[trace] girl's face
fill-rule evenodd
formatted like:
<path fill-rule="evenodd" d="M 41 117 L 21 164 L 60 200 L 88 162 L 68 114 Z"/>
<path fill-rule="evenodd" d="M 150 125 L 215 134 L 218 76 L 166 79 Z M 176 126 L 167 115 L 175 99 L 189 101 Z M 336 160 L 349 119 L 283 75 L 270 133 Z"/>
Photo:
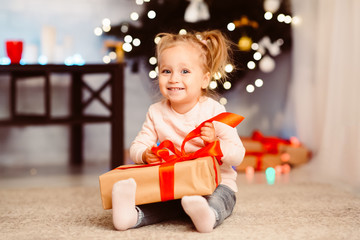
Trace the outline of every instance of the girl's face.
<path fill-rule="evenodd" d="M 168 99 L 173 109 L 182 114 L 187 112 L 195 106 L 199 100 L 202 94 L 202 89 L 204 89 L 208 86 L 210 79 L 210 73 L 205 73 L 202 67 L 203 61 L 199 49 L 196 48 L 189 44 L 181 44 L 174 45 L 174 47 L 168 48 L 162 51 L 159 56 L 159 86 L 161 94 Z"/>

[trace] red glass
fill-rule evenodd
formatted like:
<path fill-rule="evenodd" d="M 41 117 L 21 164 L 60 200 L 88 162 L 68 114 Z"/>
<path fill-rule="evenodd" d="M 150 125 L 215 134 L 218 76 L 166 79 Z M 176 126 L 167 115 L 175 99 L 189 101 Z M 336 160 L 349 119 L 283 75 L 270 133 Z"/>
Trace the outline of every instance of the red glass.
<path fill-rule="evenodd" d="M 21 41 L 6 41 L 6 48 L 7 54 L 11 61 L 11 64 L 19 64 L 21 59 L 23 48 L 23 42 Z"/>

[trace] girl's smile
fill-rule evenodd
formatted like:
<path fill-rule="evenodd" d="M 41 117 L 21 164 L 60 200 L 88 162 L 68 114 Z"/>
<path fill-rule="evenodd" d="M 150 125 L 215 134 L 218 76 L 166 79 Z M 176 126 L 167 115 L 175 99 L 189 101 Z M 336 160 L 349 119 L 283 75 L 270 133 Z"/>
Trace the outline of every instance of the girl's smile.
<path fill-rule="evenodd" d="M 186 113 L 194 107 L 202 95 L 202 89 L 206 88 L 210 80 L 210 73 L 205 73 L 202 67 L 203 59 L 200 51 L 196 48 L 189 44 L 180 43 L 172 47 L 163 50 L 159 57 L 159 85 L 160 91 L 164 97 L 168 99 L 173 109 L 179 113 Z"/>

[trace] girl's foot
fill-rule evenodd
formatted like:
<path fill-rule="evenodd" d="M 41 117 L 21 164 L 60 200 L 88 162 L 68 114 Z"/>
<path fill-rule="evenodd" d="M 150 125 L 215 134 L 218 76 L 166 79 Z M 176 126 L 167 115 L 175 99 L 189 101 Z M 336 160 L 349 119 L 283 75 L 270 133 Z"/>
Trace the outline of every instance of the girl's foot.
<path fill-rule="evenodd" d="M 134 179 L 130 178 L 131 179 L 124 180 L 117 182 L 113 185 L 112 194 L 113 223 L 115 228 L 118 230 L 126 230 L 132 227 L 137 223 L 138 217 L 138 213 L 135 207 L 135 203 L 136 183 Z"/>
<path fill-rule="evenodd" d="M 198 231 L 203 233 L 207 233 L 212 231 L 214 227 L 216 220 L 215 214 L 214 212 L 209 206 L 206 200 L 206 199 L 201 196 L 184 196 L 181 201 L 184 210 L 190 217 L 193 223 Z"/>

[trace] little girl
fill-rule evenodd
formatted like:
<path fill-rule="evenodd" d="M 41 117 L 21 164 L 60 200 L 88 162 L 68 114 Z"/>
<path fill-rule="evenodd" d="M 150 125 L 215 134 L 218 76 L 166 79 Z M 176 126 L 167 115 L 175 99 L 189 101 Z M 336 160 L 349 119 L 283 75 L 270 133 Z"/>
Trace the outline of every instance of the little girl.
<path fill-rule="evenodd" d="M 174 143 L 175 147 L 179 149 L 186 135 L 204 121 L 220 113 L 225 112 L 225 107 L 209 97 L 209 83 L 214 75 L 220 73 L 222 77 L 227 77 L 223 67 L 230 62 L 230 42 L 217 30 L 181 35 L 164 33 L 159 35 L 161 39 L 157 46 L 156 50 L 158 61 L 159 74 L 158 78 L 160 91 L 164 98 L 163 100 L 150 106 L 142 128 L 130 147 L 130 157 L 136 164 L 147 164 L 162 161 L 150 149 L 159 141 L 170 140 Z M 237 190 L 236 179 L 237 173 L 232 167 L 240 164 L 244 156 L 245 150 L 235 128 L 229 126 L 219 122 L 205 123 L 201 130 L 201 137 L 193 139 L 187 143 L 185 148 L 186 152 L 193 152 L 219 139 L 223 155 L 220 169 L 222 181 L 213 193 L 208 196 L 186 196 L 181 199 L 135 206 L 136 183 L 133 179 L 123 180 L 114 184 L 112 193 L 113 223 L 116 229 L 123 230 L 134 228 L 188 215 L 199 232 L 210 232 L 232 213 L 236 200 L 235 194 Z"/>

